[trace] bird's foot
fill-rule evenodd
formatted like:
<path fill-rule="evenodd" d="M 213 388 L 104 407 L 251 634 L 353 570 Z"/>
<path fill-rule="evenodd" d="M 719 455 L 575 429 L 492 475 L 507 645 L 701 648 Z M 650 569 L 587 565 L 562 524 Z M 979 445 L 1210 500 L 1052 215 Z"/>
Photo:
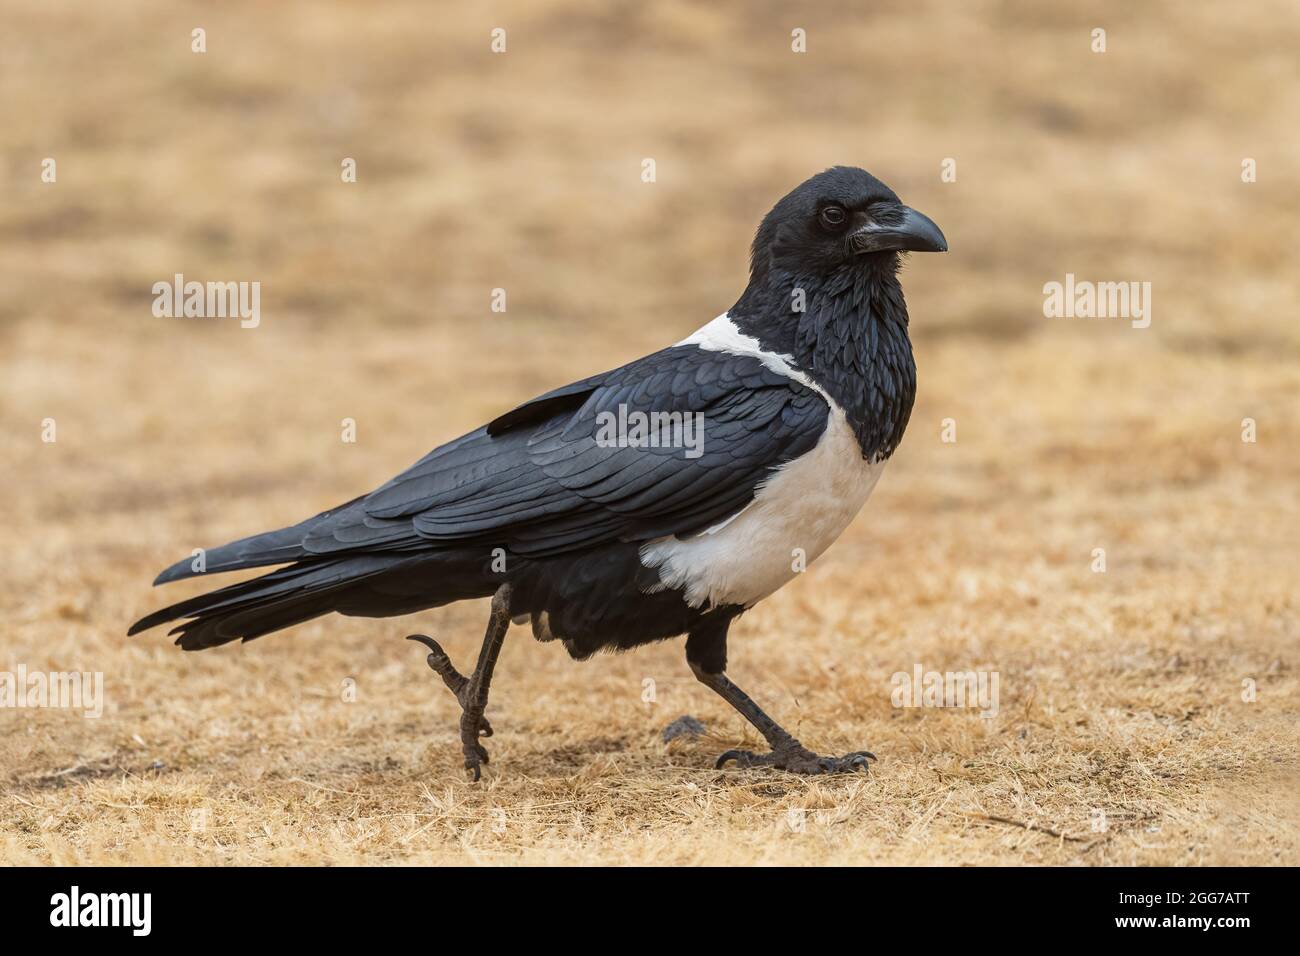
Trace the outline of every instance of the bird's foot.
<path fill-rule="evenodd" d="M 715 763 L 716 768 L 720 769 L 733 760 L 739 768 L 748 768 L 766 766 L 798 774 L 813 775 L 856 772 L 859 768 L 866 771 L 870 761 L 876 759 L 874 754 L 866 751 L 851 752 L 840 757 L 820 756 L 795 743 L 766 753 L 756 753 L 746 750 L 730 750 L 720 756 Z"/>
<path fill-rule="evenodd" d="M 478 740 L 484 721 L 481 715 L 476 716 L 467 710 L 462 715 L 460 727 L 463 752 L 465 757 L 465 770 L 473 782 L 481 780 L 481 765 L 489 762 L 488 753 Z"/>
<path fill-rule="evenodd" d="M 407 639 L 423 644 L 431 650 L 426 659 L 430 668 L 441 677 L 444 683 L 453 694 L 462 708 L 461 731 L 463 743 L 467 735 L 477 749 L 474 753 L 478 756 L 473 767 L 470 763 L 470 745 L 466 743 L 466 769 L 474 772 L 474 779 L 479 779 L 478 762 L 487 762 L 486 752 L 477 742 L 477 738 L 492 736 L 493 730 L 486 717 L 481 714 L 473 716 L 469 706 L 469 694 L 470 680 L 458 671 L 438 643 L 426 635 L 412 634 Z"/>

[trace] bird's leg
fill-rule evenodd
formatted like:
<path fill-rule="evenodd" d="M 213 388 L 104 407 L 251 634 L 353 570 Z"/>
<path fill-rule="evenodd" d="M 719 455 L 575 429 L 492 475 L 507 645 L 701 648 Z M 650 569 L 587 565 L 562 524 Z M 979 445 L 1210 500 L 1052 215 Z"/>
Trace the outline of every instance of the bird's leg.
<path fill-rule="evenodd" d="M 865 769 L 874 755 L 866 751 L 853 752 L 840 757 L 821 756 L 807 749 L 763 711 L 749 696 L 721 672 L 711 673 L 691 664 L 696 677 L 726 700 L 762 734 L 772 748 L 770 752 L 759 754 L 746 750 L 730 750 L 721 755 L 715 764 L 719 769 L 732 759 L 741 767 L 767 766 L 802 774 L 818 774 L 854 771 L 860 767 Z"/>
<path fill-rule="evenodd" d="M 430 668 L 440 676 L 446 686 L 453 694 L 464 712 L 469 699 L 467 691 L 471 680 L 459 672 L 452 663 L 449 657 L 435 640 L 423 634 L 408 635 L 407 640 L 415 641 L 425 645 L 430 651 L 426 659 Z M 493 731 L 485 716 L 480 722 L 479 735 L 486 737 L 492 735 Z"/>
<path fill-rule="evenodd" d="M 460 703 L 462 708 L 460 727 L 466 769 L 475 781 L 481 779 L 481 765 L 489 761 L 487 751 L 479 742 L 479 735 L 487 736 L 491 734 L 491 729 L 484 716 L 493 670 L 510 623 L 510 586 L 506 583 L 498 589 L 493 598 L 490 617 L 477 664 L 473 672 L 467 678 L 458 672 L 436 642 L 421 635 L 412 635 L 411 639 L 417 640 L 429 647 L 431 652 L 427 660 L 431 668 L 439 674 Z"/>
<path fill-rule="evenodd" d="M 841 757 L 825 757 L 810 751 L 762 710 L 751 698 L 725 675 L 726 651 L 726 634 L 731 618 L 721 621 L 712 621 L 689 634 L 687 644 L 687 659 L 696 678 L 728 702 L 762 734 L 771 748 L 771 752 L 759 754 L 746 750 L 730 750 L 721 755 L 716 762 L 718 769 L 733 760 L 741 767 L 769 766 L 799 774 L 820 774 L 846 772 L 867 768 L 874 755 L 866 751 L 851 752 Z"/>
<path fill-rule="evenodd" d="M 510 608 L 511 586 L 504 583 L 493 596 L 489 621 L 478 661 L 465 689 L 467 701 L 463 710 L 461 722 L 461 736 L 466 768 L 476 782 L 481 776 L 481 764 L 488 761 L 488 753 L 478 741 L 480 727 L 483 725 L 490 684 L 495 664 L 511 621 Z"/>

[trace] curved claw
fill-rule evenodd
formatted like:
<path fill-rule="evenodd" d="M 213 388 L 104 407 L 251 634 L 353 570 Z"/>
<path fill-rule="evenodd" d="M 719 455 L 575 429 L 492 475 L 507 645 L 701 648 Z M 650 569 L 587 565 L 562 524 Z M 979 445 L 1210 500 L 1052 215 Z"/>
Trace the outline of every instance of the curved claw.
<path fill-rule="evenodd" d="M 417 642 L 424 645 L 434 652 L 443 653 L 442 649 L 438 643 L 428 636 L 421 634 L 411 634 L 406 637 L 407 640 Z"/>
<path fill-rule="evenodd" d="M 465 689 L 470 681 L 454 667 L 449 657 L 436 641 L 423 634 L 408 635 L 406 639 L 420 643 L 431 649 L 425 661 L 433 671 L 440 676 L 444 683 L 458 699 L 463 709 L 465 705 Z"/>
<path fill-rule="evenodd" d="M 722 769 L 726 763 L 733 759 L 739 761 L 743 751 L 733 749 L 725 752 L 719 756 L 715 762 L 715 769 Z"/>
<path fill-rule="evenodd" d="M 429 648 L 430 652 L 426 659 L 428 666 L 437 673 L 443 675 L 450 668 L 450 658 L 437 642 L 428 636 L 421 634 L 407 635 L 407 640 L 418 642 Z"/>
<path fill-rule="evenodd" d="M 771 763 L 771 755 L 760 755 L 748 750 L 733 749 L 721 754 L 715 763 L 715 769 L 722 769 L 727 762 L 733 760 L 741 767 L 751 767 Z"/>

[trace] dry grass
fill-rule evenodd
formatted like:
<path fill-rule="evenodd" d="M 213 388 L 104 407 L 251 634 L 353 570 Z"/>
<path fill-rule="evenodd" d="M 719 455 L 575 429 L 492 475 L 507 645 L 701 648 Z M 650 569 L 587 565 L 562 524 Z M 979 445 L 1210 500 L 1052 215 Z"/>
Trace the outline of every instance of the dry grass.
<path fill-rule="evenodd" d="M 5 9 L 0 287 L 3 667 L 104 671 L 108 706 L 98 721 L 57 710 L 0 711 L 0 858 L 17 863 L 282 863 L 297 862 L 1297 864 L 1297 532 L 1300 160 L 1299 24 L 1289 3 L 1260 2 L 1231 15 L 1183 4 L 1107 4 L 1094 11 L 1010 3 L 826 5 L 550 4 L 182 4 L 28 2 Z M 402 635 L 427 629 L 463 664 L 474 655 L 486 607 L 464 605 L 401 621 L 324 620 L 246 646 L 182 656 L 158 632 L 126 640 L 125 625 L 186 586 L 150 592 L 151 575 L 192 548 L 282 524 L 349 498 L 514 401 L 676 340 L 735 300 L 754 223 L 785 188 L 834 161 L 865 164 L 944 226 L 954 252 L 912 260 L 906 273 L 922 387 L 909 434 L 864 514 L 828 556 L 733 629 L 732 675 L 812 746 L 834 752 L 870 745 L 882 758 L 869 777 L 819 780 L 710 769 L 713 754 L 754 735 L 688 674 L 677 642 L 581 664 L 514 631 L 497 672 L 489 775 L 478 787 L 462 782 L 454 733 L 455 706 Z M 149 287 L 172 274 L 263 282 L 263 327 L 152 318 Z M 1154 283 L 1153 327 L 1041 318 L 1041 285 L 1065 274 Z M 997 669 L 1002 709 L 990 722 L 967 710 L 894 710 L 888 679 L 918 662 L 933 670 Z M 663 747 L 658 730 L 685 711 L 707 721 L 712 737 Z M 488 54 L 487 33 L 506 25 L 510 52 Z M 1110 53 L 1089 53 L 1088 30 L 1107 27 Z M 809 54 L 787 52 L 791 27 L 808 29 Z M 508 288 L 509 313 L 488 313 L 489 289 Z M 37 181 L 43 156 L 58 158 L 58 185 Z M 339 183 L 341 157 L 358 158 L 360 182 Z M 207 28 L 209 53 L 189 53 L 189 30 Z M 339 442 L 341 418 L 357 419 L 359 443 Z M 658 183 L 638 181 L 643 156 L 658 160 Z M 958 183 L 937 180 L 945 156 L 958 158 Z M 1259 183 L 1239 181 L 1245 156 L 1259 160 Z M 1245 416 L 1259 421 L 1258 444 L 1238 439 Z M 958 442 L 939 442 L 941 419 L 957 420 Z M 58 443 L 39 441 L 44 417 L 57 419 Z M 658 703 L 641 703 L 644 678 L 657 681 Z M 1107 549 L 1107 573 L 1089 570 L 1096 547 Z"/>

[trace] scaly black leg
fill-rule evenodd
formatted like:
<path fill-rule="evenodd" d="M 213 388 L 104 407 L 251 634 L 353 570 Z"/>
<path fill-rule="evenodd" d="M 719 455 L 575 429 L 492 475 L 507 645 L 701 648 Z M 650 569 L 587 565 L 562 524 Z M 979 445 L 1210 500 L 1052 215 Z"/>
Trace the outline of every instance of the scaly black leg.
<path fill-rule="evenodd" d="M 463 708 L 460 726 L 466 769 L 475 781 L 481 779 L 481 764 L 488 762 L 487 750 L 479 743 L 479 736 L 492 736 L 492 728 L 484 716 L 492 674 L 510 622 L 510 588 L 508 584 L 500 587 L 493 598 L 490 618 L 476 667 L 469 677 L 460 674 L 437 642 L 424 635 L 411 635 L 407 638 L 421 643 L 431 649 L 426 662 L 441 678 Z"/>
<path fill-rule="evenodd" d="M 846 772 L 867 768 L 874 755 L 866 751 L 852 752 L 841 757 L 825 757 L 809 751 L 762 710 L 751 698 L 725 675 L 727 630 L 736 615 L 720 610 L 689 633 L 686 647 L 687 659 L 697 679 L 725 699 L 762 734 L 772 749 L 769 753 L 759 754 L 745 750 L 730 750 L 720 756 L 715 765 L 720 768 L 733 759 L 740 767 L 769 766 L 799 774 L 820 774 Z"/>
<path fill-rule="evenodd" d="M 471 680 L 459 672 L 452 663 L 449 657 L 436 641 L 423 634 L 408 635 L 406 639 L 424 644 L 431 650 L 426 659 L 431 669 L 440 676 L 447 687 L 453 694 L 464 712 L 469 700 L 467 691 Z M 482 718 L 479 730 L 481 736 L 485 737 L 492 736 L 493 731 L 486 718 Z"/>

